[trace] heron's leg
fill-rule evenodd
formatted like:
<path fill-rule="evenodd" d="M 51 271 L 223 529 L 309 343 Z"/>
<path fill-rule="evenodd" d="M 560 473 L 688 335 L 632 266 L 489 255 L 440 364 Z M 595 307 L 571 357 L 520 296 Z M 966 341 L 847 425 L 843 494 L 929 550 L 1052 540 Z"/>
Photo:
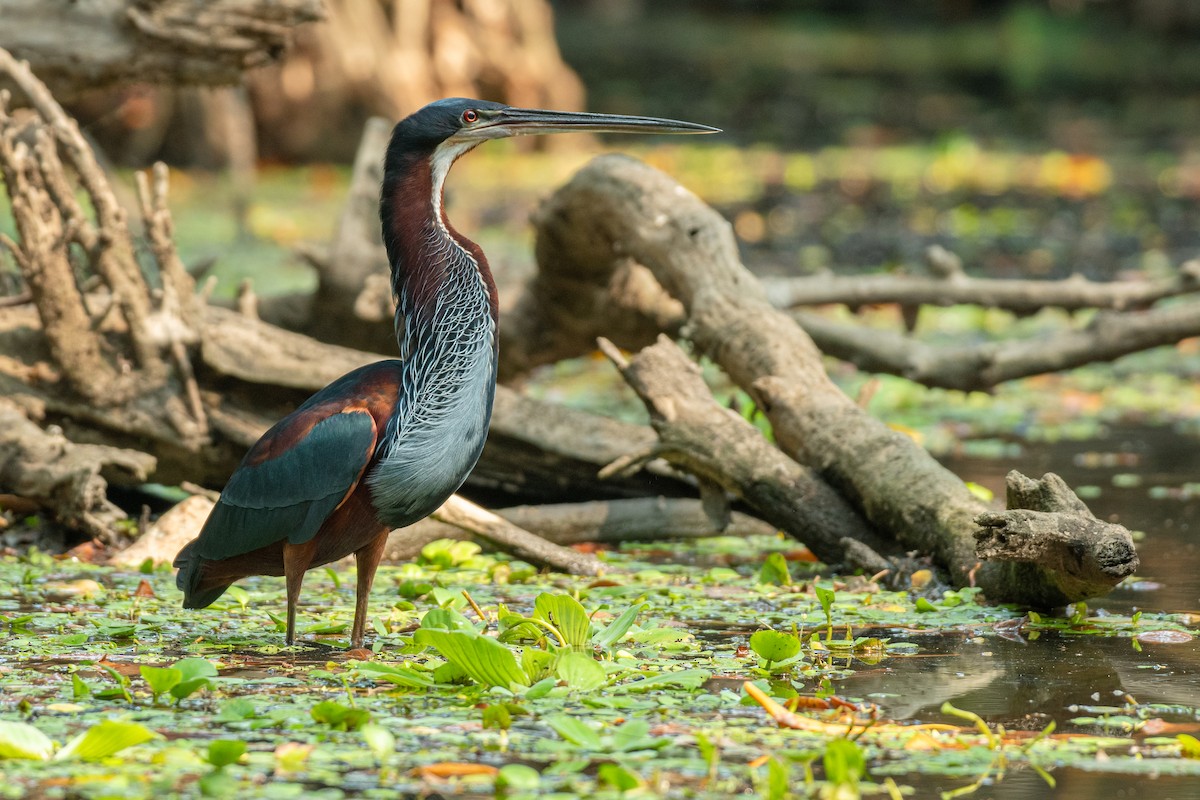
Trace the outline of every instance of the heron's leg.
<path fill-rule="evenodd" d="M 363 646 L 368 600 L 376 571 L 382 557 L 388 537 L 388 531 L 384 529 L 366 545 L 355 552 L 357 572 L 357 587 L 355 612 L 351 635 L 351 648 L 359 648 Z"/>
<path fill-rule="evenodd" d="M 285 541 L 283 548 L 283 557 L 287 599 L 287 621 L 286 644 L 290 646 L 295 643 L 295 622 L 296 608 L 304 575 L 311 563 L 316 550 L 316 538 L 297 546 Z"/>

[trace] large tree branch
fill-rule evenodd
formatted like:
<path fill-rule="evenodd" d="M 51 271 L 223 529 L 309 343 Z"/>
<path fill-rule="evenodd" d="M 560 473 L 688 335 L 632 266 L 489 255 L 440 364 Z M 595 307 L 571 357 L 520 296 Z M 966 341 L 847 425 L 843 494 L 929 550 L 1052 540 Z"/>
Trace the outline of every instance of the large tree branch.
<path fill-rule="evenodd" d="M 686 498 L 642 497 L 633 499 L 518 506 L 495 509 L 495 514 L 522 528 L 559 545 L 590 543 L 619 544 L 623 542 L 671 540 L 709 537 L 719 535 L 742 537 L 774 534 L 776 527 L 754 517 L 734 511 L 726 528 L 718 531 L 699 500 Z M 412 560 L 430 541 L 444 538 L 465 539 L 473 536 L 466 531 L 431 517 L 406 528 L 391 532 L 384 558 L 390 561 Z"/>
<path fill-rule="evenodd" d="M 823 562 L 840 565 L 846 562 L 846 540 L 862 542 L 874 550 L 885 546 L 855 509 L 809 469 L 795 462 L 765 440 L 754 426 L 713 399 L 697 367 L 673 342 L 662 336 L 656 344 L 641 351 L 629 362 L 607 340 L 601 340 L 602 348 L 645 403 L 660 439 L 657 452 L 672 463 L 744 499 L 766 520 L 801 541 Z"/>
<path fill-rule="evenodd" d="M 323 17 L 321 0 L 87 0 L 0 0 L 0 45 L 31 64 L 61 100 L 90 89 L 137 82 L 216 85 L 238 83 L 244 71 L 279 57 L 289 45 L 294 27 Z"/>

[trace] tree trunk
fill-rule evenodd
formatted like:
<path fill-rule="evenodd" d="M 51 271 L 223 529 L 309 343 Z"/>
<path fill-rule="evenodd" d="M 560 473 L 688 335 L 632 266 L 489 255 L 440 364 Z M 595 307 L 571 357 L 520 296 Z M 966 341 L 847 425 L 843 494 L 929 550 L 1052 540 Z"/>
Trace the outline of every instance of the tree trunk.
<path fill-rule="evenodd" d="M 88 0 L 0 0 L 0 46 L 27 62 L 62 102 L 81 92 L 129 83 L 201 84 L 212 85 L 240 83 L 243 71 L 280 57 L 290 43 L 294 26 L 322 18 L 321 0 Z"/>

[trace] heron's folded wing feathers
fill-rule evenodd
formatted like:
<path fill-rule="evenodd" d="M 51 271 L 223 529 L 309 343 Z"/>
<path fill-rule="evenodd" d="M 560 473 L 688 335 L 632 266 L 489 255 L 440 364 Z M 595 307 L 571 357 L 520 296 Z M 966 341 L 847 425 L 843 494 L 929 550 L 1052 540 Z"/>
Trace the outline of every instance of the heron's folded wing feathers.
<path fill-rule="evenodd" d="M 327 407 L 304 408 L 281 421 L 257 443 L 231 478 L 196 542 L 198 555 L 213 561 L 240 555 L 283 540 L 296 545 L 310 540 L 356 485 L 373 456 L 378 433 L 373 418 L 365 409 L 337 410 L 332 414 Z"/>

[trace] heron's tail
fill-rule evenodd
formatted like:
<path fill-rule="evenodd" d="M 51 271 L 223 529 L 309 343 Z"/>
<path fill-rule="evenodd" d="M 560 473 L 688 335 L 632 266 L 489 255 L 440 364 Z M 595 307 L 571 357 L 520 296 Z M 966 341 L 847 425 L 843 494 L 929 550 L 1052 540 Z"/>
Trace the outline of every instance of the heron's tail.
<path fill-rule="evenodd" d="M 195 552 L 195 540 L 184 547 L 175 558 L 173 564 L 179 571 L 176 577 L 177 588 L 184 592 L 183 607 L 187 609 L 198 609 L 207 607 L 217 600 L 232 583 L 226 583 L 206 586 L 203 580 L 205 560 Z"/>

